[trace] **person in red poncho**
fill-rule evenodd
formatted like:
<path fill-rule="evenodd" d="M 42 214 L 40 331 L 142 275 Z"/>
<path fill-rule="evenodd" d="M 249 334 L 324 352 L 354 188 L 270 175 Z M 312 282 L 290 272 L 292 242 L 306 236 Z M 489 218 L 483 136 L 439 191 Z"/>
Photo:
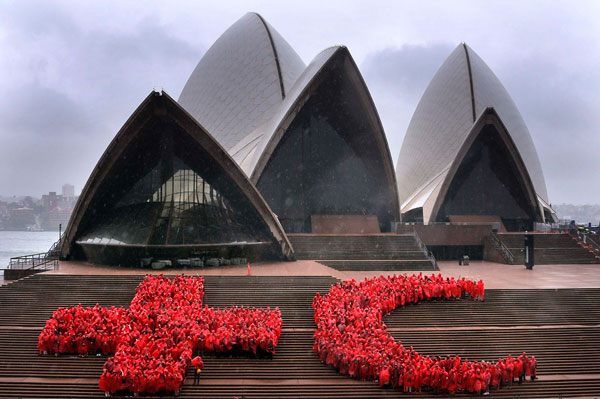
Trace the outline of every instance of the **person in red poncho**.
<path fill-rule="evenodd" d="M 390 380 L 390 374 L 388 369 L 387 368 L 383 368 L 380 373 L 379 376 L 379 383 L 380 387 L 386 386 L 389 384 Z"/>
<path fill-rule="evenodd" d="M 482 301 L 484 301 L 484 295 L 485 291 L 484 284 L 482 280 L 479 280 L 476 287 L 477 297 Z"/>
<path fill-rule="evenodd" d="M 505 370 L 505 374 L 503 376 L 503 380 L 508 381 L 509 388 L 510 387 L 512 387 L 513 381 L 514 366 L 514 362 L 510 354 L 509 354 L 505 362 L 506 366 Z"/>
<path fill-rule="evenodd" d="M 204 364 L 202 360 L 199 356 L 194 357 L 191 362 L 194 367 L 194 385 L 200 384 L 199 383 L 200 379 L 200 375 L 204 366 Z"/>
<path fill-rule="evenodd" d="M 513 375 L 513 379 L 516 378 L 518 379 L 518 383 L 521 384 L 523 380 L 522 379 L 523 369 L 524 371 L 524 365 L 522 360 L 520 356 L 514 363 Z"/>
<path fill-rule="evenodd" d="M 526 377 L 528 370 L 530 375 L 531 368 L 530 365 L 530 361 L 525 352 L 524 352 L 520 355 L 518 359 L 522 362 L 522 365 L 519 376 L 519 383 L 521 383 L 526 380 Z"/>
<path fill-rule="evenodd" d="M 531 381 L 535 380 L 536 378 L 536 373 L 537 361 L 535 358 L 535 356 L 532 356 L 530 360 L 531 373 L 530 377 Z"/>

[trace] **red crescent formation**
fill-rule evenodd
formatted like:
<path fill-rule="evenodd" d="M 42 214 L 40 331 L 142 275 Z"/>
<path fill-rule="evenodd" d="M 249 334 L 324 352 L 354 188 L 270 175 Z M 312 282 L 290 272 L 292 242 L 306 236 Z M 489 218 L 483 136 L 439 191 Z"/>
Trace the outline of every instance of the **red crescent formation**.
<path fill-rule="evenodd" d="M 382 316 L 405 304 L 415 304 L 421 300 L 443 299 L 450 300 L 468 296 L 477 300 L 484 300 L 484 285 L 482 281 L 476 282 L 464 279 L 444 278 L 440 275 L 424 276 L 420 274 L 409 276 L 383 276 L 365 280 L 359 283 L 354 280 L 347 281 L 331 286 L 328 295 L 321 296 L 318 292 L 313 301 L 314 316 L 317 327 L 314 337 L 313 351 L 319 355 L 321 361 L 337 369 L 340 373 L 365 380 L 378 380 L 381 386 L 388 385 L 402 389 L 406 392 L 426 390 L 435 392 L 452 394 L 457 391 L 482 393 L 505 384 L 511 385 L 514 378 L 524 379 L 527 375 L 535 379 L 536 359 L 524 353 L 517 358 L 509 356 L 494 363 L 463 361 L 459 356 L 442 358 L 438 357 L 422 356 L 411 347 L 407 349 L 387 332 Z"/>
<path fill-rule="evenodd" d="M 216 310 L 203 305 L 204 287 L 204 277 L 177 277 L 171 279 L 161 276 L 147 276 L 136 289 L 136 294 L 128 309 L 112 307 L 107 308 L 97 305 L 92 308 L 79 306 L 57 309 L 39 336 L 38 347 L 41 353 L 73 353 L 84 355 L 96 353 L 114 354 L 105 362 L 99 384 L 101 390 L 112 393 L 119 392 L 143 393 L 180 392 L 189 364 L 202 365 L 201 359 L 191 357 L 195 351 L 208 351 L 223 352 L 235 350 L 257 353 L 257 352 L 274 353 L 279 339 L 282 323 L 280 310 L 232 307 L 228 309 Z"/>

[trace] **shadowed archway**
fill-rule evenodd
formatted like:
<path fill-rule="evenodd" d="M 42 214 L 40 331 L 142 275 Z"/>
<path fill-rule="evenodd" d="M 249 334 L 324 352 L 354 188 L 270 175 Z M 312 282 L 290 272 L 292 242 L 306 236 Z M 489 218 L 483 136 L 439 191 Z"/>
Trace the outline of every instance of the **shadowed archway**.
<path fill-rule="evenodd" d="M 543 222 L 543 214 L 536 196 L 534 188 L 526 168 L 516 147 L 505 127 L 493 108 L 487 108 L 477 120 L 447 174 L 431 215 L 431 221 L 440 222 L 448 222 L 451 216 L 499 216 L 507 229 L 513 231 L 532 230 L 534 222 Z"/>
<path fill-rule="evenodd" d="M 183 258 L 210 251 L 215 255 L 223 253 L 259 253 L 272 258 L 288 258 L 291 253 L 291 247 L 281 227 L 265 202 L 237 165 L 206 131 L 167 94 L 154 92 L 147 97 L 133 114 L 108 147 L 86 184 L 65 234 L 61 250 L 62 258 L 85 259 L 98 263 L 137 265 L 141 257 L 153 256 L 165 259 Z"/>
<path fill-rule="evenodd" d="M 395 179 L 391 158 L 383 130 L 367 89 L 354 62 L 346 48 L 340 47 L 327 50 L 331 53 L 307 83 L 276 130 L 282 133 L 272 138 L 252 175 L 253 181 L 257 181 L 257 187 L 278 217 L 287 233 L 308 233 L 312 232 L 311 215 L 376 215 L 380 231 L 390 231 L 391 222 L 399 220 Z"/>

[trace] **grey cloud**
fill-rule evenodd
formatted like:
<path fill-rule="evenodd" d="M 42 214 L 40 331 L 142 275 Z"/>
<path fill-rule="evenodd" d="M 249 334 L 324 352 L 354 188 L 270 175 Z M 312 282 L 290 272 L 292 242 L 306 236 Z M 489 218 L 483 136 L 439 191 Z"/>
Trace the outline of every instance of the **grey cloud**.
<path fill-rule="evenodd" d="M 6 28 L 11 31 L 18 31 L 21 37 L 30 40 L 35 40 L 50 33 L 55 33 L 70 35 L 75 37 L 79 35 L 81 30 L 74 21 L 65 8 L 47 1 L 28 1 L 27 3 L 19 2 L 6 3 L 0 9 L 0 15 L 3 19 L 3 23 Z"/>
<path fill-rule="evenodd" d="M 583 76 L 564 70 L 550 57 L 543 58 L 539 57 L 531 57 L 512 65 L 510 69 L 500 71 L 505 85 L 514 98 L 519 102 L 520 109 L 530 119 L 552 130 L 561 129 L 569 129 L 576 132 L 586 127 L 589 123 L 589 118 L 593 117 L 593 111 L 590 106 L 600 89 L 600 73 L 596 68 L 588 73 L 595 75 L 591 80 L 589 75 Z"/>
<path fill-rule="evenodd" d="M 370 54 L 361 65 L 361 71 L 372 95 L 386 133 L 392 158 L 396 162 L 407 127 L 419 100 L 436 71 L 456 45 L 441 43 L 432 43 L 421 45 L 407 45 L 397 48 L 389 48 Z"/>
<path fill-rule="evenodd" d="M 29 85 L 9 93 L 0 99 L 0 137 L 3 144 L 0 148 L 0 157 L 2 164 L 0 171 L 0 187 L 6 192 L 5 187 L 10 187 L 15 194 L 26 194 L 38 196 L 44 192 L 58 190 L 64 181 L 72 181 L 82 185 L 94 164 L 107 142 L 104 132 L 105 128 L 102 120 L 96 120 L 86 112 L 83 105 L 69 98 L 66 94 L 56 90 L 35 85 Z"/>
<path fill-rule="evenodd" d="M 161 86 L 175 98 L 204 51 L 197 45 L 175 37 L 155 18 L 143 19 L 125 31 L 95 30 L 80 26 L 70 17 L 67 9 L 56 4 L 49 8 L 42 2 L 36 7 L 13 7 L 8 13 L 6 7 L 0 7 L 0 16 L 9 14 L 11 18 L 2 28 L 4 35 L 0 35 L 0 46 L 7 50 L 8 56 L 0 65 L 11 69 L 11 78 L 0 83 L 5 93 L 0 102 L 0 157 L 2 164 L 0 171 L 0 193 L 33 195 L 38 196 L 45 192 L 58 190 L 65 181 L 73 182 L 80 191 L 103 151 L 125 121 L 154 86 Z M 26 68 L 14 68 L 15 64 Z"/>
<path fill-rule="evenodd" d="M 414 45 L 408 44 L 398 48 L 388 48 L 369 55 L 362 64 L 361 69 L 368 82 L 378 89 L 393 90 L 399 98 L 412 99 L 416 96 L 420 96 L 436 71 L 456 45 L 441 43 L 433 43 L 424 45 Z"/>
<path fill-rule="evenodd" d="M 0 131 L 5 135 L 18 135 L 21 139 L 29 137 L 35 138 L 36 136 L 49 134 L 56 135 L 90 134 L 89 126 L 93 126 L 92 120 L 80 104 L 69 98 L 66 94 L 51 88 L 42 87 L 37 84 L 31 84 L 26 86 L 17 88 L 5 93 L 0 100 Z"/>
<path fill-rule="evenodd" d="M 543 167 L 550 199 L 554 202 L 582 203 L 582 199 L 594 202 L 593 198 L 598 198 L 597 184 L 589 184 L 597 179 L 597 161 L 600 148 L 600 136 L 596 134 L 600 121 L 600 117 L 591 104 L 597 104 L 600 91 L 600 66 L 592 62 L 573 70 L 560 59 L 551 54 L 537 53 L 533 50 L 531 55 L 496 72 L 517 104 L 529 128 Z"/>

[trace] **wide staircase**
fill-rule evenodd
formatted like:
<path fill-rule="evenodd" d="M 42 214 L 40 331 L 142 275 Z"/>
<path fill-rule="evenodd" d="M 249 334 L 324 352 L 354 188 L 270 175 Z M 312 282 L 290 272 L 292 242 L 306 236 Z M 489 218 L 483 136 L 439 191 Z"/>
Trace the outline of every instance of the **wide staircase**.
<path fill-rule="evenodd" d="M 419 271 L 438 270 L 434 260 L 429 260 L 413 234 L 377 234 L 361 235 L 289 234 L 288 236 L 294 248 L 296 259 L 314 260 L 338 270 L 378 270 L 383 271 L 398 270 L 402 271 L 409 270 Z"/>
<path fill-rule="evenodd" d="M 534 233 L 534 264 L 587 264 L 600 263 L 600 259 L 594 251 L 581 245 L 577 240 L 567 233 Z M 514 256 L 514 264 L 524 264 L 524 233 L 500 233 L 497 236 L 511 252 Z"/>
<path fill-rule="evenodd" d="M 510 354 L 515 356 L 524 351 L 538 359 L 538 380 L 491 393 L 490 397 L 501 398 L 597 397 L 600 388 L 600 289 L 553 289 L 549 290 L 486 290 L 485 303 L 468 300 L 427 302 L 397 310 L 385 317 L 388 331 L 398 340 L 424 354 L 437 355 L 457 355 L 473 360 L 491 360 Z M 381 389 L 376 382 L 352 380 L 320 362 L 312 351 L 314 324 L 311 302 L 316 292 L 325 293 L 337 280 L 327 277 L 205 277 L 206 305 L 217 307 L 236 305 L 280 307 L 283 319 L 283 330 L 276 354 L 271 358 L 236 357 L 203 355 L 205 366 L 199 385 L 194 387 L 191 366 L 179 396 L 185 398 L 372 398 L 415 396 L 390 389 Z M 40 356 L 36 346 L 38 336 L 46 321 L 58 306 L 81 305 L 128 306 L 143 276 L 80 276 L 40 274 L 0 287 L 0 398 L 103 398 L 98 382 L 106 356 Z M 437 398 L 441 396 L 423 392 L 418 397 Z M 454 396 L 472 398 L 474 395 L 458 394 Z"/>

